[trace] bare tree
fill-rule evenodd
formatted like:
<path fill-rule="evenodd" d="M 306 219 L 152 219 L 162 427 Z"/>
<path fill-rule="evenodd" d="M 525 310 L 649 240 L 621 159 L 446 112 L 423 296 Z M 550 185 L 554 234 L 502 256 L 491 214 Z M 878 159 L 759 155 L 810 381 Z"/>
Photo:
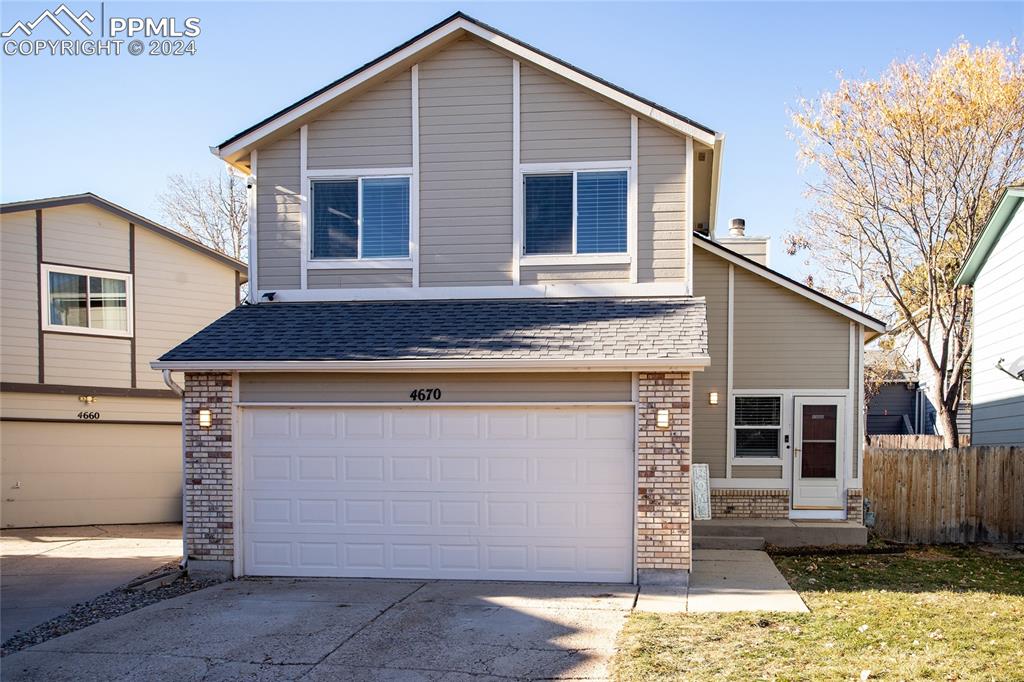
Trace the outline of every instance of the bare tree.
<path fill-rule="evenodd" d="M 169 223 L 188 236 L 214 249 L 239 260 L 247 260 L 248 197 L 245 179 L 229 172 L 223 172 L 216 175 L 205 177 L 194 174 L 187 175 L 177 174 L 169 176 L 167 189 L 158 196 L 158 202 Z"/>
<path fill-rule="evenodd" d="M 1024 62 L 1016 45 L 975 48 L 963 41 L 930 59 L 895 62 L 877 79 L 856 81 L 840 78 L 836 91 L 822 94 L 817 100 L 801 102 L 793 117 L 802 159 L 820 169 L 821 179 L 808 187 L 816 206 L 809 217 L 810 230 L 805 230 L 796 243 L 816 254 L 844 262 L 852 272 L 858 271 L 859 247 L 865 248 L 869 257 L 861 261 L 883 288 L 894 316 L 920 341 L 925 361 L 936 378 L 932 397 L 947 447 L 955 447 L 958 441 L 955 414 L 973 341 L 971 327 L 972 302 L 968 291 L 953 282 L 982 227 L 1000 188 L 1024 179 Z M 839 278 L 853 295 L 858 285 L 845 273 Z"/>

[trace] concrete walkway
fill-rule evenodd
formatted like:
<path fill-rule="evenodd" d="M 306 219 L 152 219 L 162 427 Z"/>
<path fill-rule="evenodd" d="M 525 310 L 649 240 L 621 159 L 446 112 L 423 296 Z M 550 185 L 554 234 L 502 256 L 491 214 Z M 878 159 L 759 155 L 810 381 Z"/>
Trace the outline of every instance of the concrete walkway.
<path fill-rule="evenodd" d="M 745 611 L 806 612 L 808 609 L 798 594 L 792 590 L 768 555 L 764 551 L 742 550 L 696 550 L 692 569 L 687 587 L 641 587 L 636 606 L 637 611 L 669 613 L 699 613 Z"/>
<path fill-rule="evenodd" d="M 76 604 L 90 600 L 168 562 L 181 558 L 181 524 L 145 524 L 0 530 L 0 638 L 5 641 L 19 631 L 25 631 L 63 613 Z"/>

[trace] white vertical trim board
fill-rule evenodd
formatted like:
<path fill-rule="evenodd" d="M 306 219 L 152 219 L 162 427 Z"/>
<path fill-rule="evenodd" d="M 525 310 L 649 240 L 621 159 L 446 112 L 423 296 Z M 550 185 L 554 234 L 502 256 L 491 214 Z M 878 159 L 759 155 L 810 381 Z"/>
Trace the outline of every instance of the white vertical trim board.
<path fill-rule="evenodd" d="M 689 296 L 694 291 L 693 280 L 693 194 L 693 138 L 688 135 L 685 139 L 685 166 L 684 223 L 683 227 L 685 238 L 685 254 L 686 260 L 685 275 Z"/>
<path fill-rule="evenodd" d="M 418 245 L 419 243 L 420 206 L 419 186 L 420 158 L 419 75 L 419 64 L 411 66 L 412 166 L 412 170 L 410 182 L 410 215 L 409 256 L 412 260 L 412 287 L 419 288 L 420 259 Z"/>
<path fill-rule="evenodd" d="M 732 466 L 734 409 L 733 398 L 733 361 L 734 307 L 734 266 L 730 263 L 728 273 L 727 320 L 727 376 L 725 396 L 727 404 L 726 455 L 726 479 L 732 479 Z"/>
<path fill-rule="evenodd" d="M 523 208 L 521 163 L 521 141 L 520 90 L 520 64 L 519 60 L 512 60 L 512 129 L 513 133 L 512 182 L 513 239 L 512 270 L 512 284 L 516 286 L 520 285 L 520 262 L 523 252 Z"/>
<path fill-rule="evenodd" d="M 631 255 L 630 272 L 630 280 L 633 284 L 638 282 L 638 246 L 639 242 L 638 227 L 639 210 L 638 199 L 638 118 L 635 114 L 630 116 L 630 155 L 628 181 L 627 225 L 628 250 Z"/>
<path fill-rule="evenodd" d="M 247 298 L 250 303 L 258 302 L 257 294 L 258 288 L 257 276 L 258 258 L 258 172 L 258 150 L 253 150 L 250 157 L 251 177 L 248 198 L 248 284 L 249 288 Z"/>
<path fill-rule="evenodd" d="M 633 535 L 632 558 L 632 579 L 634 585 L 638 582 L 638 529 L 637 524 L 638 520 L 637 511 L 638 502 L 639 450 L 639 373 L 631 372 L 631 400 L 634 406 L 633 453 Z"/>
<path fill-rule="evenodd" d="M 235 578 L 244 574 L 243 556 L 244 528 L 243 530 L 244 516 L 241 506 L 243 477 L 241 457 L 242 429 L 240 402 L 240 375 L 236 370 L 232 375 L 231 425 L 232 431 L 232 499 L 233 521 L 233 574 Z"/>
<path fill-rule="evenodd" d="M 857 344 L 858 370 L 855 398 L 857 421 L 857 446 L 854 455 L 857 459 L 857 475 L 850 478 L 850 487 L 862 487 L 864 461 L 863 463 L 864 444 L 866 436 L 865 432 L 866 424 L 866 414 L 864 396 L 864 325 L 857 325 Z"/>
<path fill-rule="evenodd" d="M 310 244 L 309 236 L 311 208 L 310 204 L 311 194 L 310 181 L 308 171 L 308 125 L 303 125 L 300 129 L 300 200 L 301 204 L 300 219 L 300 289 L 307 290 L 307 263 L 309 258 Z"/>

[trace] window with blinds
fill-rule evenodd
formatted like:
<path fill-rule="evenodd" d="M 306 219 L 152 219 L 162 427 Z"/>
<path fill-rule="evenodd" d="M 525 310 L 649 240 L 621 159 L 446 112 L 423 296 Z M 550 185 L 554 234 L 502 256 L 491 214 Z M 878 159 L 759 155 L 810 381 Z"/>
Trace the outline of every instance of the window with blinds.
<path fill-rule="evenodd" d="M 781 454 L 781 396 L 736 396 L 734 404 L 734 422 L 735 444 L 734 455 L 736 459 L 749 458 L 779 458 Z"/>
<path fill-rule="evenodd" d="M 628 180 L 626 171 L 599 171 L 566 173 L 530 174 L 524 176 L 524 255 L 559 255 L 625 253 L 627 249 L 627 224 Z"/>
<path fill-rule="evenodd" d="M 313 182 L 311 187 L 312 201 L 312 257 L 320 259 L 361 259 L 404 258 L 409 256 L 410 199 L 409 177 L 381 177 Z"/>

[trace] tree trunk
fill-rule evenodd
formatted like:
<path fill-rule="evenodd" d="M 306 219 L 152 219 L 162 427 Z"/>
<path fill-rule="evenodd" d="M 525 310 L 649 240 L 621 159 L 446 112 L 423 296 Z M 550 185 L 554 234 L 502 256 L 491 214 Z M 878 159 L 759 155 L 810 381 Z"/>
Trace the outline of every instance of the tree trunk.
<path fill-rule="evenodd" d="M 959 446 L 959 437 L 957 427 L 955 411 L 942 399 L 942 395 L 943 391 L 941 386 L 935 388 L 934 393 L 936 412 L 936 420 L 941 430 L 945 448 L 954 448 Z"/>

